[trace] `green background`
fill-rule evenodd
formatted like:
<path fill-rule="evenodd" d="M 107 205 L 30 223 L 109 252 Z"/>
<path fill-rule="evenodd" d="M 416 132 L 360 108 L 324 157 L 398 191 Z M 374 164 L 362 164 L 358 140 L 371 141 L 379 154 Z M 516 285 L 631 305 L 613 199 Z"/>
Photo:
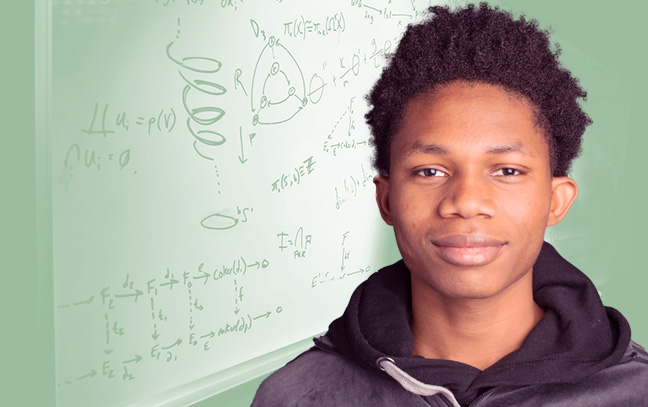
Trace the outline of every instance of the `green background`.
<path fill-rule="evenodd" d="M 39 281 L 36 272 L 36 207 L 38 203 L 36 192 L 34 45 L 35 19 L 33 2 L 16 2 L 0 5 L 2 53 L 2 105 L 0 110 L 2 131 L 2 245 L 2 339 L 2 393 L 0 401 L 3 405 L 52 405 L 54 387 L 52 329 L 48 314 L 51 300 L 49 281 Z M 619 308 L 632 323 L 634 339 L 644 345 L 648 342 L 648 328 L 643 315 L 647 301 L 644 288 L 648 281 L 645 272 L 646 268 L 640 261 L 648 240 L 645 235 L 648 217 L 645 212 L 646 182 L 640 169 L 648 142 L 644 125 L 648 103 L 643 96 L 648 89 L 648 81 L 645 76 L 646 62 L 644 25 L 648 5 L 630 1 L 619 1 L 612 4 L 575 1 L 567 3 L 554 0 L 539 1 L 514 1 L 500 2 L 514 12 L 524 11 L 528 16 L 538 19 L 543 27 L 552 26 L 557 36 L 628 82 L 632 92 L 624 174 L 621 178 L 617 193 L 624 197 L 623 204 L 602 213 L 591 214 L 593 224 L 599 222 L 614 228 L 608 231 L 610 236 L 620 236 L 623 242 L 611 242 L 614 252 L 600 254 L 613 258 L 621 273 L 607 284 L 604 298 L 607 304 Z M 259 381 L 259 378 L 198 405 L 249 405 Z"/>

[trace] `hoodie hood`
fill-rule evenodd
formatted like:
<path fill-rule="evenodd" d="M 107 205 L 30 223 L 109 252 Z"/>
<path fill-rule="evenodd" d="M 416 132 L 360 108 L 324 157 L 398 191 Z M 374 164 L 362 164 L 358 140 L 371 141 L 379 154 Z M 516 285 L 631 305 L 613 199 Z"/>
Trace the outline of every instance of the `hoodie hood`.
<path fill-rule="evenodd" d="M 461 405 L 467 404 L 488 388 L 505 385 L 523 386 L 532 384 L 576 382 L 620 361 L 630 341 L 630 327 L 624 317 L 615 309 L 603 306 L 596 288 L 586 275 L 560 256 L 550 244 L 545 242 L 533 269 L 533 284 L 534 300 L 544 311 L 544 316 L 528 335 L 521 348 L 509 354 L 493 365 L 483 371 L 463 363 L 446 360 L 428 359 L 412 354 L 414 343 L 407 316 L 410 305 L 410 272 L 402 260 L 375 273 L 355 289 L 343 315 L 330 324 L 328 333 L 315 341 L 318 347 L 327 348 L 332 343 L 336 350 L 365 368 L 382 374 L 386 374 L 377 363 L 389 357 L 399 369 L 414 379 L 424 383 L 449 389 Z"/>

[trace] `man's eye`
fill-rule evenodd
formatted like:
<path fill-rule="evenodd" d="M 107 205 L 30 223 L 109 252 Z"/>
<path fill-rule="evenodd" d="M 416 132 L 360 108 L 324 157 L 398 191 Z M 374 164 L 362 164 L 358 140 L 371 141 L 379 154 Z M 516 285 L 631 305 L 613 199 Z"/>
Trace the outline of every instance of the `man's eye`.
<path fill-rule="evenodd" d="M 425 177 L 441 177 L 446 176 L 446 173 L 437 169 L 431 168 L 427 168 L 418 171 L 417 174 L 421 175 Z"/>
<path fill-rule="evenodd" d="M 507 176 L 511 176 L 520 175 L 522 174 L 522 172 L 516 169 L 512 168 L 503 168 L 498 170 L 495 173 L 497 176 L 499 172 L 499 175 Z"/>

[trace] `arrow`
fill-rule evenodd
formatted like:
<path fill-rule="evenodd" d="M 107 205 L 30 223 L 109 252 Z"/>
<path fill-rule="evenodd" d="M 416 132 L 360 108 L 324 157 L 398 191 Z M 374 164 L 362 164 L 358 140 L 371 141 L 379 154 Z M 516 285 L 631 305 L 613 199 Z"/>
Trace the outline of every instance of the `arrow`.
<path fill-rule="evenodd" d="M 135 358 L 133 359 L 122 362 L 123 364 L 132 363 L 132 362 L 137 363 L 142 359 L 142 356 L 138 355 L 135 355 Z"/>
<path fill-rule="evenodd" d="M 238 315 L 238 314 L 240 311 L 240 310 L 237 306 L 236 309 L 235 308 L 234 313 Z"/>
<path fill-rule="evenodd" d="M 266 317 L 265 318 L 267 319 L 271 314 L 271 312 L 267 312 L 267 313 L 261 315 L 254 318 L 252 319 L 256 320 L 260 318 Z"/>
<path fill-rule="evenodd" d="M 172 347 L 180 345 L 182 342 L 182 341 L 179 337 L 176 342 L 171 345 L 167 347 L 161 347 L 161 349 L 165 349 L 164 350 L 172 348 Z"/>
<path fill-rule="evenodd" d="M 93 377 L 98 373 L 93 369 L 94 370 L 89 371 L 91 372 L 83 376 L 77 378 L 77 380 L 81 380 L 86 378 Z"/>
<path fill-rule="evenodd" d="M 210 276 L 209 273 L 205 272 L 204 272 L 202 276 L 194 277 L 192 278 L 194 279 L 198 279 L 205 278 L 204 283 L 205 285 Z"/>
<path fill-rule="evenodd" d="M 179 283 L 179 281 L 174 278 L 173 277 L 170 281 L 163 283 L 159 283 L 160 287 L 164 286 L 168 286 L 170 285 L 172 290 L 173 285 Z"/>
<path fill-rule="evenodd" d="M 213 338 L 215 336 L 215 332 L 213 331 L 211 331 L 211 332 L 200 337 L 201 338 L 209 337 Z"/>
<path fill-rule="evenodd" d="M 95 299 L 94 295 L 92 295 L 88 300 L 82 301 L 75 303 L 71 304 L 74 306 L 76 306 L 84 304 L 88 305 L 89 304 Z"/>
<path fill-rule="evenodd" d="M 122 298 L 131 297 L 135 297 L 135 301 L 137 301 L 137 299 L 141 294 L 142 296 L 143 292 L 139 290 L 136 290 L 136 292 L 131 294 L 114 294 L 115 298 Z"/>
<path fill-rule="evenodd" d="M 279 70 L 279 73 L 283 74 L 284 77 L 287 82 L 287 85 L 290 85 L 290 81 L 287 75 L 283 70 Z"/>
<path fill-rule="evenodd" d="M 155 332 L 151 335 L 154 340 L 157 340 L 159 337 L 160 336 L 158 332 L 157 331 L 156 329 Z"/>
<path fill-rule="evenodd" d="M 242 127 L 240 127 L 240 136 L 241 150 L 241 154 L 242 155 L 238 156 L 240 163 L 243 164 L 247 161 L 244 156 L 243 142 L 242 133 Z"/>
<path fill-rule="evenodd" d="M 373 10 L 377 12 L 382 15 L 382 10 L 380 10 L 374 7 L 366 5 L 363 6 L 366 8 L 368 8 Z"/>
<path fill-rule="evenodd" d="M 286 119 L 281 121 L 275 122 L 260 122 L 259 120 L 258 124 L 266 125 L 270 125 L 279 124 L 286 122 L 290 120 L 298 114 L 303 108 L 303 106 L 299 106 L 298 109 L 293 115 Z M 298 98 L 295 94 L 294 96 Z"/>
<path fill-rule="evenodd" d="M 288 94 L 286 97 L 278 102 L 273 102 L 269 100 L 268 101 L 268 105 L 278 105 L 283 103 L 287 101 L 292 95 Z"/>

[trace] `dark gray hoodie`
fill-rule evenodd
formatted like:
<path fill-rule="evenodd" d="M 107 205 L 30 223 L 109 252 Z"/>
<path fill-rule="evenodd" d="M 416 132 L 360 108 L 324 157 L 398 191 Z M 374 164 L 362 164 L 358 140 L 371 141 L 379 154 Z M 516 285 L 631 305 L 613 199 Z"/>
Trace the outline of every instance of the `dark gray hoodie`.
<path fill-rule="evenodd" d="M 534 266 L 533 277 L 534 300 L 544 311 L 544 317 L 529 334 L 521 347 L 483 371 L 462 363 L 445 360 L 427 359 L 411 353 L 414 343 L 407 319 L 410 302 L 410 272 L 402 261 L 382 269 L 370 277 L 355 290 L 343 315 L 331 323 L 327 335 L 314 339 L 315 345 L 266 379 L 259 388 L 253 402 L 252 407 L 287 406 L 510 406 L 585 407 L 648 406 L 648 354 L 630 339 L 630 328 L 624 317 L 616 309 L 604 307 L 594 286 L 584 274 L 561 257 L 550 244 L 545 243 Z"/>

